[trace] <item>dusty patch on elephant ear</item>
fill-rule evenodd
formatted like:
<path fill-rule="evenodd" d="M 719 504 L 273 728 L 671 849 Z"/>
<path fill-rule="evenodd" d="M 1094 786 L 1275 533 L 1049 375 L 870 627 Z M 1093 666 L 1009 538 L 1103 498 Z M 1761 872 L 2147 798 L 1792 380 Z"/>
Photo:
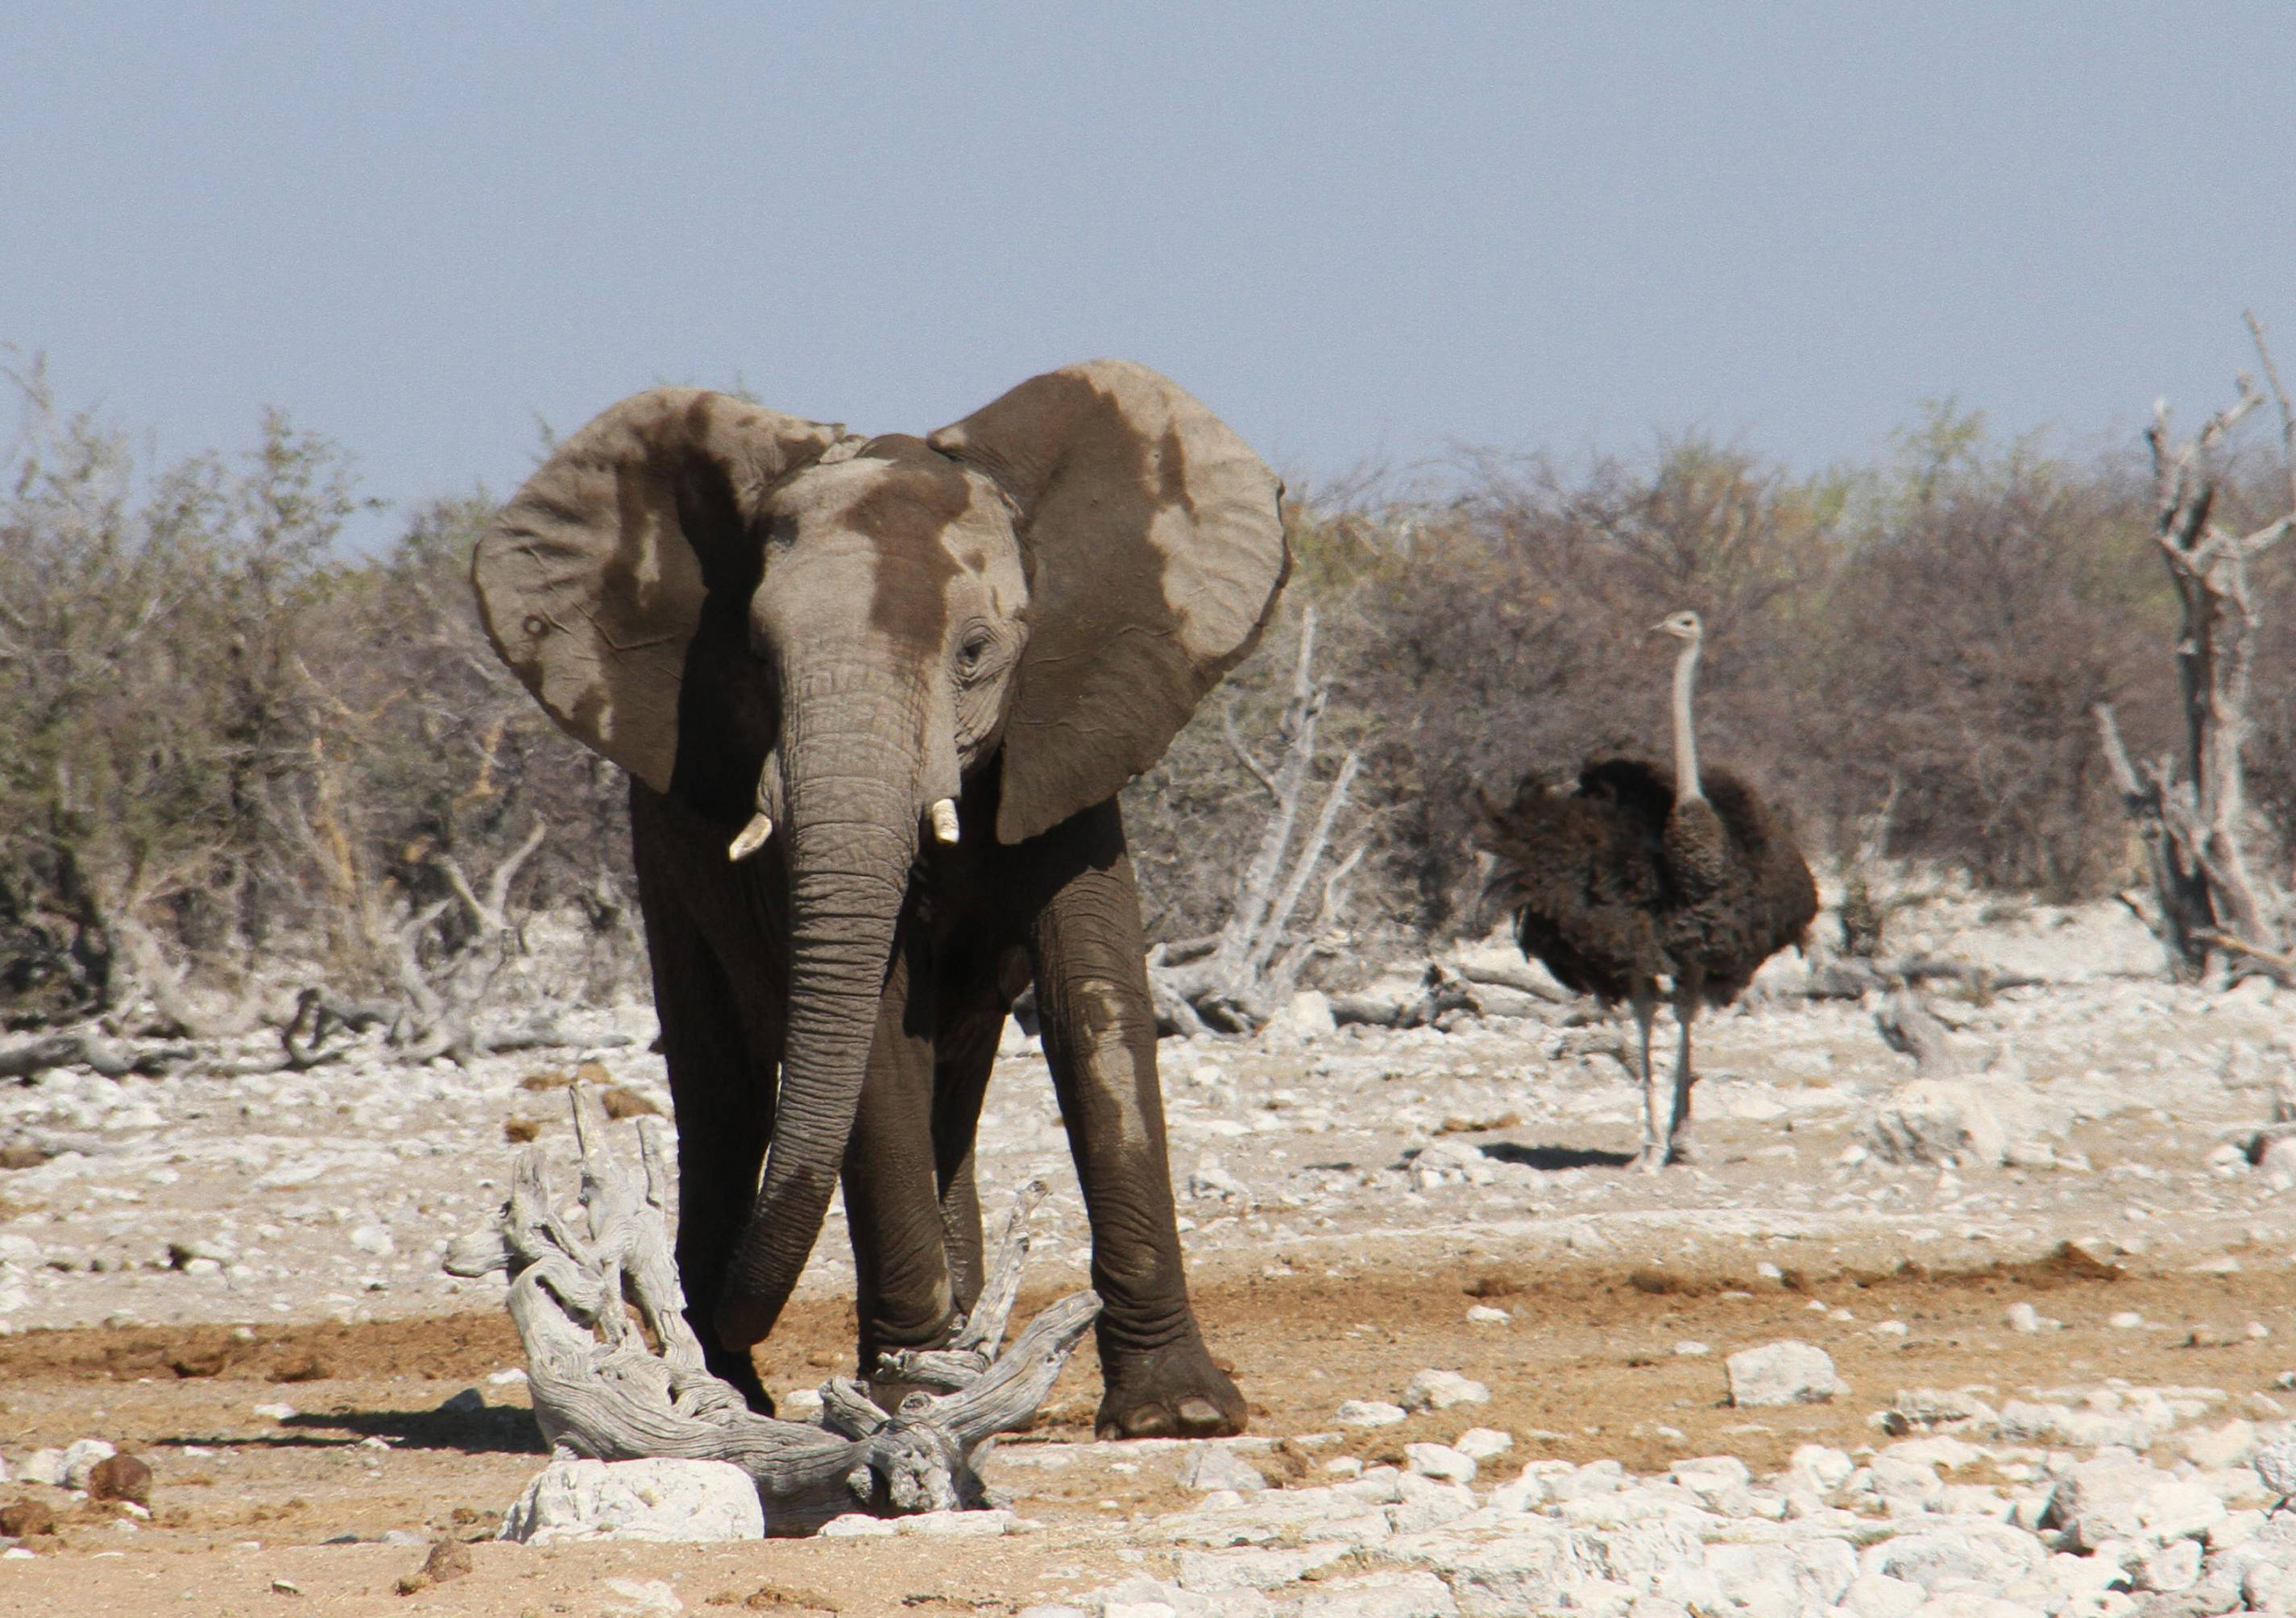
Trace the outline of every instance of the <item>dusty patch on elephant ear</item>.
<path fill-rule="evenodd" d="M 1021 508 L 1019 531 L 1029 572 L 1032 629 L 1006 728 L 998 838 L 1010 843 L 1036 834 L 1111 795 L 1160 757 L 1210 688 L 1254 646 L 1289 568 L 1275 475 L 1230 429 L 1168 379 L 1128 362 L 1095 361 L 1037 377 L 928 439 L 933 448 L 990 473 Z"/>
<path fill-rule="evenodd" d="M 701 388 L 654 388 L 621 401 L 569 437 L 505 506 L 475 548 L 472 574 L 484 624 L 496 651 L 564 730 L 659 790 L 668 790 L 677 755 L 679 691 L 688 651 L 709 592 L 756 579 L 754 521 L 771 484 L 834 442 L 840 429 L 769 411 Z"/>

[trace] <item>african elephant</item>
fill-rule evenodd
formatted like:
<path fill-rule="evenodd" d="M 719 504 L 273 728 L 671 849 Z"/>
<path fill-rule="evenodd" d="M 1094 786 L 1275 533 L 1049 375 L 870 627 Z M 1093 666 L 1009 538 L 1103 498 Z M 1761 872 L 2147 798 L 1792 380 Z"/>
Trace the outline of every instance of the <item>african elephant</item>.
<path fill-rule="evenodd" d="M 808 1257 L 840 1172 L 858 1278 L 859 1357 L 945 1341 L 983 1279 L 972 1140 L 1004 1015 L 1033 982 L 1049 1065 L 1088 1209 L 1105 1394 L 1095 1423 L 1103 1436 L 1235 1433 L 1245 1404 L 1207 1352 L 1187 1297 L 1171 1197 L 1138 901 L 1115 793 L 1161 755 L 1209 689 L 1256 644 L 1289 568 L 1275 477 L 1226 426 L 1172 382 L 1138 365 L 1103 360 L 1040 375 L 930 437 L 859 437 L 701 389 L 659 388 L 618 404 L 561 445 L 478 544 L 472 577 L 495 648 L 563 729 L 629 772 L 634 853 L 679 1139 L 679 1273 L 713 1369 L 769 1409 L 746 1350 L 769 1332 Z"/>

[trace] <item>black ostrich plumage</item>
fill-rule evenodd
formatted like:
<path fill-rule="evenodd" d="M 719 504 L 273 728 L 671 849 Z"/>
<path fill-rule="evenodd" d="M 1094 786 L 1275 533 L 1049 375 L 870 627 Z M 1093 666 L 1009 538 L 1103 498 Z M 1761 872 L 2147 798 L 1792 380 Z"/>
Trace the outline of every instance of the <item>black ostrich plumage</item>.
<path fill-rule="evenodd" d="M 1677 807 L 1673 772 L 1644 761 L 1615 757 L 1587 765 L 1572 792 L 1526 776 L 1510 805 L 1489 811 L 1479 842 L 1496 858 L 1484 896 L 1513 913 L 1518 942 L 1567 986 L 1614 1004 L 1631 996 L 1636 979 L 1696 979 L 1703 1003 L 1719 1006 L 1736 999 L 1765 960 L 1803 939 L 1818 907 L 1814 882 L 1791 834 L 1748 786 L 1723 770 L 1700 771 L 1705 800 Z"/>

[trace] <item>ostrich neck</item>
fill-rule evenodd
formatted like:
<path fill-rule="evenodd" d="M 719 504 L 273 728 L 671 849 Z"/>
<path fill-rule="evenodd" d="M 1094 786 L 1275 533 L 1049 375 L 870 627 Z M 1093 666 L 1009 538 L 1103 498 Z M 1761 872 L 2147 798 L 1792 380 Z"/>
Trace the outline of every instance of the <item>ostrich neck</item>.
<path fill-rule="evenodd" d="M 1677 804 L 1702 800 L 1693 714 L 1693 695 L 1695 673 L 1700 655 L 1700 646 L 1693 641 L 1686 644 L 1679 655 L 1674 670 L 1672 707 L 1674 756 Z"/>

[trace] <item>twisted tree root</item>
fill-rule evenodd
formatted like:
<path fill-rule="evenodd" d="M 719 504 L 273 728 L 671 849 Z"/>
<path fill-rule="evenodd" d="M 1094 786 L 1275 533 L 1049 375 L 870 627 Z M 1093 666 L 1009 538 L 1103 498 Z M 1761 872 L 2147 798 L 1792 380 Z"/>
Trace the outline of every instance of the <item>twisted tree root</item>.
<path fill-rule="evenodd" d="M 708 1373 L 685 1311 L 664 1221 L 668 1182 L 660 1121 L 637 1119 L 644 1168 L 641 1191 L 606 1143 L 606 1122 L 595 1100 L 578 1084 L 568 1092 L 581 1158 L 581 1229 L 551 1205 L 538 1146 L 518 1157 L 509 1198 L 494 1227 L 455 1243 L 445 1268 L 466 1278 L 505 1268 L 511 1276 L 508 1306 L 528 1358 L 529 1383 L 538 1423 L 554 1450 L 605 1460 L 668 1457 L 729 1461 L 757 1480 L 770 1534 L 804 1534 L 847 1511 L 896 1515 L 986 1505 L 972 1454 L 990 1436 L 1025 1425 L 1102 1307 L 1093 1292 L 1074 1294 L 1044 1311 L 1008 1348 L 996 1352 L 1028 1245 L 1020 1226 L 1043 1189 L 1025 1188 L 979 1305 L 950 1349 L 901 1358 L 886 1369 L 950 1392 L 909 1393 L 891 1413 L 877 1406 L 857 1382 L 838 1377 L 824 1389 L 824 1426 L 781 1420 L 750 1412 L 737 1390 Z M 632 1306 L 660 1350 L 652 1352 L 628 1312 Z"/>

